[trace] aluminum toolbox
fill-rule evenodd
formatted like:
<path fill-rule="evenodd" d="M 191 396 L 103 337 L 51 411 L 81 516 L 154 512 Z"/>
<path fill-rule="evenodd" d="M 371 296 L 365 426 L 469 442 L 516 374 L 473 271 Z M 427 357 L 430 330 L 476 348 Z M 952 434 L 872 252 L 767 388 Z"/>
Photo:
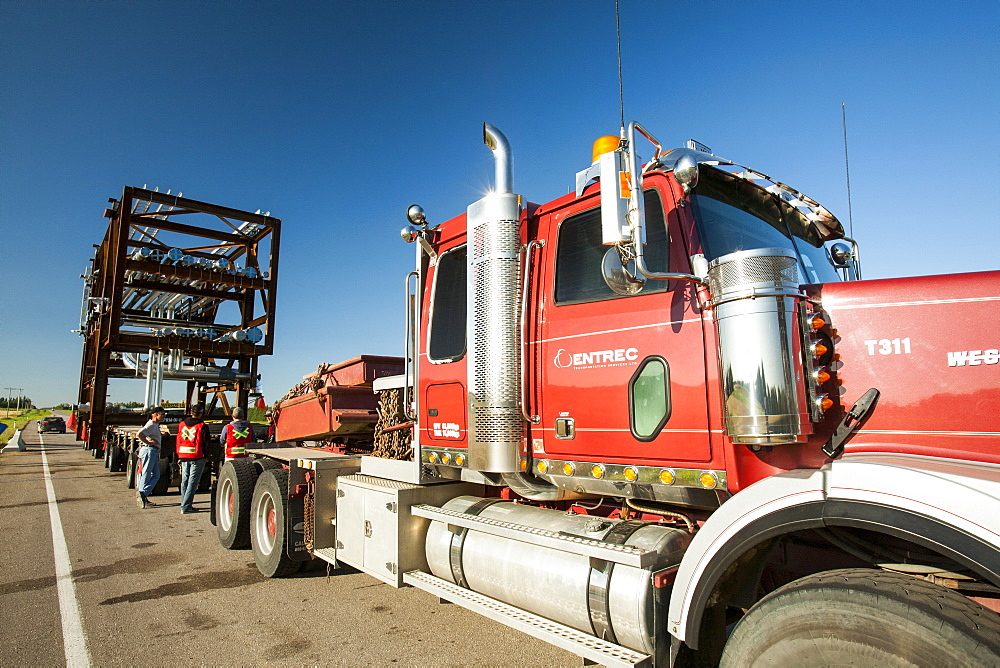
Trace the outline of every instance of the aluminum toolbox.
<path fill-rule="evenodd" d="M 482 486 L 460 482 L 454 482 L 423 486 L 362 475 L 351 475 L 338 478 L 336 536 L 337 559 L 396 587 L 403 587 L 403 573 L 413 570 L 427 570 L 424 542 L 430 520 L 410 514 L 411 506 L 423 504 L 438 506 L 457 496 L 483 494 Z"/>

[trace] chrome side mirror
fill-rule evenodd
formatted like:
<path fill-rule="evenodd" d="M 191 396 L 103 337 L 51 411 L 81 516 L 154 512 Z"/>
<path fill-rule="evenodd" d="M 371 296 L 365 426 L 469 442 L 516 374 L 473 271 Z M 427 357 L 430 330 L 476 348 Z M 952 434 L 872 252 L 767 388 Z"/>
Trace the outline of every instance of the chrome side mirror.
<path fill-rule="evenodd" d="M 426 216 L 423 209 L 418 205 L 414 204 L 409 206 L 407 210 L 407 219 L 414 225 L 425 226 L 427 222 Z"/>
<path fill-rule="evenodd" d="M 834 243 L 829 247 L 830 256 L 833 264 L 836 268 L 843 269 L 850 268 L 853 257 L 853 253 L 851 249 L 847 244 L 841 243 Z"/>
<path fill-rule="evenodd" d="M 634 259 L 623 266 L 617 247 L 613 246 L 606 252 L 602 262 L 602 274 L 605 282 L 611 290 L 620 295 L 629 296 L 637 294 L 645 287 L 645 278 L 638 276 Z"/>

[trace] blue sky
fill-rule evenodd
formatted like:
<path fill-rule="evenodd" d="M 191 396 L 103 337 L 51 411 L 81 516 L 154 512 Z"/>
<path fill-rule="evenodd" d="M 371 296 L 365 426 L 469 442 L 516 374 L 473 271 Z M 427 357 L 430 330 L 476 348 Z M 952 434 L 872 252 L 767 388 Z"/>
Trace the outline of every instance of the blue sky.
<path fill-rule="evenodd" d="M 82 272 L 105 231 L 104 204 L 127 184 L 182 191 L 186 197 L 252 211 L 260 208 L 283 220 L 275 355 L 261 361 L 265 397 L 271 402 L 319 364 L 361 355 L 402 353 L 402 278 L 412 265 L 412 249 L 397 236 L 408 204 L 421 203 L 433 223 L 452 217 L 481 196 L 493 177 L 490 152 L 480 143 L 483 120 L 500 127 L 513 146 L 515 191 L 540 204 L 569 191 L 575 172 L 588 165 L 592 139 L 617 131 L 619 120 L 614 0 L 537 2 L 225 2 L 0 0 L 0 304 L 0 387 L 20 387 L 40 405 L 76 400 L 82 340 L 76 335 Z M 861 244 L 866 278 L 994 270 L 1000 229 L 1000 187 L 991 167 L 1000 151 L 1000 2 L 662 2 L 620 0 L 625 118 L 638 120 L 669 147 L 695 137 L 721 155 L 778 178 L 819 201 L 848 224 L 840 102 L 847 103 L 854 232 Z M 115 381 L 111 401 L 141 399 L 141 381 Z M 166 383 L 165 397 L 180 400 L 183 384 Z"/>

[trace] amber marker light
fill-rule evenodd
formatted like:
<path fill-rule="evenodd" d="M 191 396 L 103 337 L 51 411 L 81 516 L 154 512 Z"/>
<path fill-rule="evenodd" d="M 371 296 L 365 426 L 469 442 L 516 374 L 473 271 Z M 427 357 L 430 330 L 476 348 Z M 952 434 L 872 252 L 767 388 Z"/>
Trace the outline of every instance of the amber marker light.
<path fill-rule="evenodd" d="M 537 466 L 539 472 L 544 474 L 548 471 L 549 466 L 548 462 L 544 461 L 540 461 Z"/>
<path fill-rule="evenodd" d="M 672 485 L 676 480 L 676 476 L 673 470 L 669 469 L 665 469 L 660 472 L 659 477 L 660 481 L 664 484 L 668 485 Z"/>
<path fill-rule="evenodd" d="M 623 473 L 624 477 L 627 481 L 632 482 L 636 480 L 638 476 L 638 471 L 633 467 L 627 467 Z"/>
<path fill-rule="evenodd" d="M 520 463 L 520 469 L 522 472 L 527 470 L 527 459 L 525 458 L 521 458 Z"/>
<path fill-rule="evenodd" d="M 575 471 L 575 467 L 574 463 L 570 462 L 565 462 L 562 468 L 564 476 L 570 476 L 574 475 Z"/>
<path fill-rule="evenodd" d="M 830 380 L 831 376 L 829 372 L 822 368 L 817 368 L 819 369 L 814 370 L 813 375 L 815 381 L 820 384 L 825 383 Z"/>
<path fill-rule="evenodd" d="M 718 477 L 713 471 L 703 471 L 699 478 L 700 482 L 705 489 L 714 489 L 718 484 Z"/>
<path fill-rule="evenodd" d="M 438 456 L 437 454 L 433 452 L 429 454 L 428 459 L 431 463 L 437 463 L 438 461 Z"/>
<path fill-rule="evenodd" d="M 817 313 L 813 313 L 809 318 L 809 324 L 813 330 L 818 330 L 826 325 L 826 321 Z"/>
<path fill-rule="evenodd" d="M 451 460 L 451 456 L 449 453 L 445 453 L 441 455 L 441 460 L 443 464 L 450 464 Z"/>
<path fill-rule="evenodd" d="M 603 466 L 599 464 L 594 464 L 591 469 L 591 475 L 595 478 L 603 478 L 605 471 Z"/>
<path fill-rule="evenodd" d="M 592 151 L 592 162 L 596 162 L 601 155 L 617 150 L 621 140 L 618 136 L 612 135 L 608 135 L 600 137 L 594 141 Z"/>
<path fill-rule="evenodd" d="M 455 457 L 455 464 L 459 466 L 463 466 L 465 462 L 464 456 L 458 453 Z"/>
<path fill-rule="evenodd" d="M 820 342 L 816 342 L 811 345 L 811 349 L 814 356 L 818 358 L 824 356 L 828 351 L 827 346 Z"/>
<path fill-rule="evenodd" d="M 834 405 L 834 401 L 830 397 L 826 395 L 818 395 L 816 399 L 816 404 L 820 407 L 822 411 L 826 411 Z"/>

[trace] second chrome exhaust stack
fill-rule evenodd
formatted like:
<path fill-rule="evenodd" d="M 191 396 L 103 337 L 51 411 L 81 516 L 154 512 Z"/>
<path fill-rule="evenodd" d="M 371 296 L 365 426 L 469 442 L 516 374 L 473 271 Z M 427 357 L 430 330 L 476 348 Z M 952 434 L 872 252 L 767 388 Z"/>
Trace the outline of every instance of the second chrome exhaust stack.
<path fill-rule="evenodd" d="M 467 208 L 468 253 L 468 353 L 469 467 L 480 471 L 506 473 L 519 470 L 518 452 L 524 429 L 520 408 L 519 275 L 520 254 L 519 239 L 520 199 L 512 190 L 511 147 L 502 132 L 488 124 L 484 124 L 484 142 L 493 150 L 495 162 L 495 190 Z"/>

